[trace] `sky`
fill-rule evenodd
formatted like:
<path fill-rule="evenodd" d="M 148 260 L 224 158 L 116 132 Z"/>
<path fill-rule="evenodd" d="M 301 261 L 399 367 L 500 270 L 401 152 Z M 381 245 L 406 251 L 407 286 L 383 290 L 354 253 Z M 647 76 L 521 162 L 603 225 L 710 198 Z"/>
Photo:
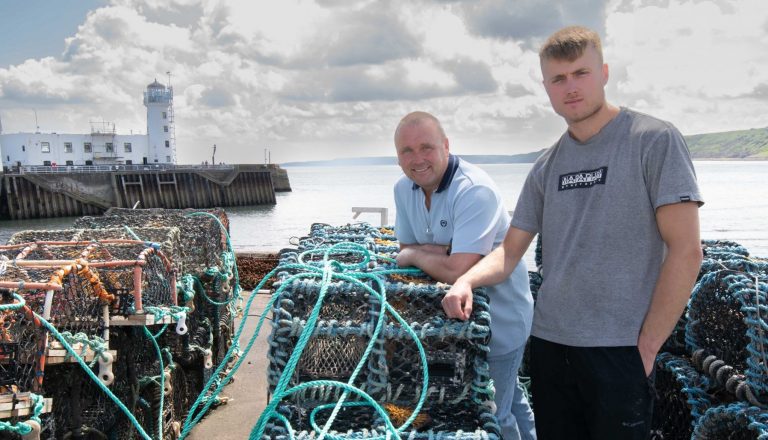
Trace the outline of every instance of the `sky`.
<path fill-rule="evenodd" d="M 367 156 L 394 156 L 393 132 L 400 118 L 414 109 L 431 112 L 442 121 L 454 154 L 515 154 L 541 150 L 557 140 L 566 125 L 552 110 L 543 88 L 537 52 L 546 37 L 563 26 L 580 24 L 600 33 L 611 75 L 606 90 L 608 101 L 671 121 L 686 135 L 768 127 L 768 4 L 763 0 L 328 0 L 3 0 L 0 4 L 0 116 L 3 133 L 34 132 L 87 133 L 93 120 L 114 122 L 119 134 L 146 132 L 146 113 L 141 94 L 154 79 L 173 86 L 178 162 L 195 164 L 210 158 L 216 144 L 216 162 L 241 163 L 285 162 Z"/>

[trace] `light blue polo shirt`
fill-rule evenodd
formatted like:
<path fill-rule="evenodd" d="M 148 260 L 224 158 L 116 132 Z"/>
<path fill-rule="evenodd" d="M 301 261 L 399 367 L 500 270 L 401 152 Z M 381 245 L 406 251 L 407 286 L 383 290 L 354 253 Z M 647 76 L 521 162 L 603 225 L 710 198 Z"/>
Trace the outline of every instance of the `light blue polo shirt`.
<path fill-rule="evenodd" d="M 395 235 L 401 244 L 425 244 L 452 245 L 452 253 L 470 253 L 486 255 L 502 243 L 510 222 L 510 217 L 503 205 L 499 190 L 488 174 L 476 166 L 450 154 L 448 167 L 439 186 L 431 196 L 431 210 L 426 209 L 424 191 L 407 177 L 403 175 L 394 186 L 396 213 Z M 487 288 L 490 301 L 492 338 L 490 343 L 491 357 L 504 355 L 523 345 L 530 334 L 533 311 L 533 303 L 526 266 L 521 260 L 513 272 L 504 282 Z"/>

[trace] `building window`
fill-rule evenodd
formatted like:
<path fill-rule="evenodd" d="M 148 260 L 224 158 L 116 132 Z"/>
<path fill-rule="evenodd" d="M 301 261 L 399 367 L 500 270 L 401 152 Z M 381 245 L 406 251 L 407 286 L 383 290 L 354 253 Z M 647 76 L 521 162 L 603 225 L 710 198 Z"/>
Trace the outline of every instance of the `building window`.
<path fill-rule="evenodd" d="M 64 152 L 67 153 L 71 153 L 73 152 L 72 143 L 70 142 L 65 142 L 64 145 Z"/>
<path fill-rule="evenodd" d="M 51 166 L 51 161 L 46 160 L 46 161 L 43 162 L 43 165 L 46 166 Z"/>
<path fill-rule="evenodd" d="M 168 132 L 168 126 L 166 126 L 168 125 L 164 126 L 164 132 Z"/>
<path fill-rule="evenodd" d="M 132 152 L 132 147 L 131 143 L 124 143 L 124 152 L 128 153 Z"/>
<path fill-rule="evenodd" d="M 114 148 L 113 143 L 109 142 L 105 144 L 105 151 L 108 153 L 112 153 L 114 152 Z"/>
<path fill-rule="evenodd" d="M 50 153 L 50 143 L 48 142 L 41 142 L 41 152 L 44 153 Z"/>
<path fill-rule="evenodd" d="M 22 152 L 26 151 L 25 150 L 25 145 L 22 145 Z"/>
<path fill-rule="evenodd" d="M 162 117 L 163 119 L 167 119 L 167 112 L 162 112 Z"/>
<path fill-rule="evenodd" d="M 127 165 L 132 165 L 132 160 L 126 160 L 125 163 Z"/>
<path fill-rule="evenodd" d="M 10 162 L 10 158 L 8 154 L 7 156 L 7 160 L 6 158 L 7 162 Z"/>
<path fill-rule="evenodd" d="M 171 156 L 166 156 L 166 162 L 170 163 L 171 161 Z"/>
<path fill-rule="evenodd" d="M 91 160 L 86 160 L 85 163 L 86 166 L 91 166 L 93 165 L 93 161 Z"/>
<path fill-rule="evenodd" d="M 168 148 L 170 147 L 170 142 L 171 141 L 167 140 L 165 142 L 165 147 Z"/>
<path fill-rule="evenodd" d="M 74 164 L 72 160 L 67 160 L 66 163 L 67 166 L 73 166 Z"/>
<path fill-rule="evenodd" d="M 89 142 L 85 142 L 83 145 L 83 151 L 86 153 L 91 153 L 92 151 L 92 144 Z"/>

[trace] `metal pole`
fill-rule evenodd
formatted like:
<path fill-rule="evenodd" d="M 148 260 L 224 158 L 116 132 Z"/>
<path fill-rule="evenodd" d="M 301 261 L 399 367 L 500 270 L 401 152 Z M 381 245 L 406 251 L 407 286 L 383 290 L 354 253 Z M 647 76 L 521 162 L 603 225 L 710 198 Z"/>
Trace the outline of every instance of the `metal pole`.
<path fill-rule="evenodd" d="M 212 163 L 211 165 L 215 165 L 215 158 L 216 148 L 216 144 L 213 145 Z"/>

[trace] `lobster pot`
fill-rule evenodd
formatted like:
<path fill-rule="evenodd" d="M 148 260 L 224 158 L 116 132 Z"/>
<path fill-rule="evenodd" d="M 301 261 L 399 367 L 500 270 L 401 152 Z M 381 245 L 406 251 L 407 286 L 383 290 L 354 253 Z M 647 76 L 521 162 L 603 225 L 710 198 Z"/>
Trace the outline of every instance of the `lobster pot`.
<path fill-rule="evenodd" d="M 653 438 L 668 440 L 686 440 L 691 438 L 691 434 L 699 419 L 714 402 L 708 391 L 710 387 L 710 382 L 708 378 L 699 374 L 693 367 L 688 359 L 667 353 L 660 353 L 656 359 L 656 372 L 655 385 L 657 397 L 654 401 L 654 407 L 652 425 Z"/>
<path fill-rule="evenodd" d="M 409 435 L 439 435 L 449 439 L 456 431 L 498 438 L 499 429 L 495 419 L 483 404 L 492 401 L 486 357 L 489 335 L 489 318 L 487 297 L 482 289 L 476 292 L 473 314 L 468 322 L 446 320 L 440 302 L 446 290 L 433 284 L 419 283 L 417 278 L 407 283 L 390 275 L 383 285 L 389 305 L 413 328 L 424 349 L 429 377 L 426 402 L 417 419 L 418 425 Z M 311 381 L 330 380 L 346 383 L 358 366 L 369 343 L 382 309 L 380 300 L 360 285 L 346 281 L 334 281 L 327 286 L 314 330 L 300 356 L 286 389 Z M 415 343 L 403 327 L 389 312 L 385 312 L 383 327 L 366 361 L 360 368 L 354 384 L 386 408 L 395 426 L 404 423 L 419 401 L 423 380 L 423 363 Z M 274 393 L 291 355 L 297 348 L 299 337 L 320 296 L 321 284 L 317 279 L 290 279 L 286 272 L 283 276 L 284 285 L 273 307 L 273 329 L 270 339 L 268 378 L 270 392 Z M 323 384 L 302 389 L 284 398 L 279 410 L 289 419 L 299 438 L 311 436 L 310 413 L 319 406 L 318 420 L 329 416 L 331 410 L 322 406 L 339 401 L 343 393 L 341 388 Z M 333 431 L 357 436 L 372 430 L 383 433 L 383 421 L 372 408 L 366 405 L 344 408 L 334 420 Z M 269 438 L 280 438 L 288 433 L 276 422 L 268 427 Z M 362 398 L 352 392 L 344 401 L 361 404 Z M 367 281 L 375 291 L 379 291 L 379 283 Z"/>
<path fill-rule="evenodd" d="M 397 244 L 393 229 L 385 227 L 375 227 L 363 222 L 362 223 L 350 224 L 343 226 L 332 226 L 327 224 L 317 223 L 311 225 L 309 236 L 300 238 L 299 241 L 299 250 L 305 250 L 314 249 L 320 247 L 327 247 L 336 244 L 345 242 L 356 243 L 364 246 L 370 250 L 379 253 L 385 253 L 396 252 L 400 249 Z"/>
<path fill-rule="evenodd" d="M 444 439 L 449 440 L 476 440 L 480 439 L 495 440 L 501 439 L 500 429 L 495 417 L 488 408 L 470 401 L 462 401 L 455 403 L 440 405 L 425 404 L 410 426 L 400 433 L 400 438 L 422 440 Z M 387 431 L 382 416 L 370 406 L 342 408 L 334 419 L 329 432 L 333 435 L 351 438 L 368 438 L 385 435 Z M 296 439 L 308 440 L 317 438 L 318 434 L 311 426 L 300 429 L 294 428 L 310 418 L 309 413 L 315 408 L 306 408 L 283 404 L 277 411 L 287 418 L 296 431 L 294 434 Z M 401 427 L 413 411 L 413 407 L 400 406 L 386 403 L 381 406 L 395 428 Z M 290 436 L 282 423 L 272 419 L 267 425 L 263 439 L 288 440 Z M 316 415 L 315 422 L 320 427 L 325 425 L 333 408 L 333 402 L 323 407 Z"/>
<path fill-rule="evenodd" d="M 727 405 L 713 407 L 707 410 L 698 423 L 691 438 L 695 440 L 718 440 L 722 439 L 735 440 L 760 440 L 768 438 L 768 412 L 764 409 L 750 405 L 744 402 L 740 402 Z"/>
<path fill-rule="evenodd" d="M 52 414 L 59 437 L 42 436 L 45 438 L 71 438 L 75 432 L 86 429 L 95 433 L 104 434 L 105 438 L 113 438 L 118 432 L 118 422 L 123 415 L 115 404 L 77 364 L 68 363 L 47 366 L 45 373 L 45 380 L 46 396 L 51 397 L 54 403 Z M 94 374 L 98 374 L 98 367 L 94 367 Z M 120 397 L 126 403 L 125 394 Z"/>
<path fill-rule="evenodd" d="M 98 267 L 101 280 L 107 291 L 117 296 L 111 310 L 113 314 L 126 316 L 141 311 L 146 307 L 169 307 L 177 304 L 176 293 L 176 276 L 174 268 L 163 252 L 153 247 L 144 248 L 138 253 L 133 253 L 131 259 L 112 261 L 92 262 L 91 266 Z"/>
<path fill-rule="evenodd" d="M 120 349 L 114 365 L 115 382 L 109 387 L 119 399 L 124 402 L 146 432 L 153 438 L 161 438 L 158 434 L 158 419 L 161 395 L 164 401 L 162 411 L 162 438 L 177 438 L 174 434 L 197 394 L 190 385 L 195 386 L 195 378 L 187 377 L 184 370 L 171 357 L 164 353 L 163 358 L 164 367 L 161 374 L 160 364 L 155 348 L 140 327 L 128 326 L 111 330 L 112 340 Z M 140 438 L 138 431 L 126 416 L 119 410 L 113 414 L 101 414 L 104 419 L 114 420 L 114 428 L 109 431 L 114 434 L 111 438 L 130 440 Z M 159 331 L 162 326 L 158 325 L 148 328 L 153 333 Z M 160 375 L 164 376 L 164 388 L 160 387 Z M 169 328 L 166 332 L 173 331 Z"/>
<path fill-rule="evenodd" d="M 23 305 L 15 310 L 9 309 L 0 312 L 0 395 L 15 394 L 30 392 L 42 394 L 43 390 L 43 377 L 45 365 L 46 332 L 38 319 L 34 317 L 32 310 L 29 305 Z M 0 305 L 21 304 L 11 295 L 10 291 L 4 290 L 0 296 Z"/>
<path fill-rule="evenodd" d="M 718 385 L 727 385 L 728 392 L 737 393 L 737 398 L 768 403 L 768 373 L 765 352 L 768 347 L 765 330 L 768 313 L 768 279 L 764 276 L 731 271 L 719 271 L 706 274 L 695 287 L 689 305 L 689 319 L 686 328 L 686 344 L 696 358 L 705 359 L 701 364 L 706 374 L 718 381 Z M 738 380 L 728 380 L 740 372 L 744 373 L 746 386 L 733 386 Z"/>
<path fill-rule="evenodd" d="M 534 300 L 534 304 L 537 299 L 538 293 L 542 283 L 543 279 L 539 272 L 528 271 L 529 278 L 529 282 L 530 290 Z"/>
<path fill-rule="evenodd" d="M 212 212 L 219 221 L 206 215 L 191 215 L 200 211 L 186 210 L 173 210 L 157 209 L 137 210 L 119 209 L 111 208 L 104 216 L 96 217 L 82 217 L 74 222 L 74 227 L 86 229 L 121 228 L 127 227 L 134 228 L 142 227 L 151 228 L 163 228 L 174 227 L 178 228 L 181 239 L 178 249 L 179 263 L 186 273 L 199 276 L 210 268 L 223 268 L 222 253 L 227 251 L 226 235 L 219 225 L 220 221 L 225 227 L 228 223 L 224 211 L 216 210 Z M 137 233 L 142 240 L 146 238 Z"/>
<path fill-rule="evenodd" d="M 725 240 L 701 240 L 701 244 L 704 258 L 712 258 L 717 259 L 723 257 L 727 257 L 735 254 L 747 257 L 750 255 L 748 250 L 743 246 L 737 242 Z"/>

